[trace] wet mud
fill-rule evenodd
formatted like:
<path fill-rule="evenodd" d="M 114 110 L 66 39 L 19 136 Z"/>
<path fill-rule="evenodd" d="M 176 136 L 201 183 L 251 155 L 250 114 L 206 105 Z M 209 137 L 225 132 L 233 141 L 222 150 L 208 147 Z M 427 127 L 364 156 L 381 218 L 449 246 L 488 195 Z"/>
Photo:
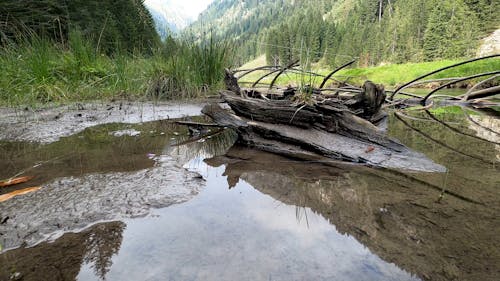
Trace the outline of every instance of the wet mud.
<path fill-rule="evenodd" d="M 56 142 L 59 138 L 76 134 L 87 128 L 99 125 L 113 123 L 127 123 L 131 124 L 170 119 L 199 115 L 203 106 L 202 103 L 191 104 L 171 103 L 146 103 L 122 101 L 121 102 L 99 103 L 80 103 L 62 106 L 56 106 L 34 109 L 29 107 L 23 108 L 0 108 L 0 139 L 11 141 L 31 141 L 43 143 Z"/>
<path fill-rule="evenodd" d="M 30 247 L 42 241 L 53 240 L 67 232 L 77 232 L 95 223 L 147 215 L 152 208 L 159 208 L 188 201 L 204 188 L 205 183 L 199 174 L 188 171 L 171 156 L 162 152 L 165 148 L 188 137 L 187 129 L 176 125 L 173 121 L 164 120 L 140 124 L 128 124 L 116 123 L 87 128 L 83 131 L 70 137 L 64 137 L 53 143 L 11 142 L 0 142 L 0 179 L 5 179 L 20 174 L 35 177 L 29 182 L 2 188 L 0 194 L 6 194 L 26 187 L 41 186 L 39 191 L 16 197 L 0 204 L 0 244 L 3 251 L 19 247 Z M 190 113 L 191 107 L 177 110 L 177 112 Z"/>
<path fill-rule="evenodd" d="M 77 231 L 99 221 L 107 221 L 147 215 L 151 208 L 160 208 L 187 201 L 197 195 L 204 185 L 203 180 L 195 173 L 188 172 L 170 159 L 164 157 L 159 159 L 153 168 L 133 172 L 119 173 L 91 174 L 80 177 L 64 177 L 44 184 L 42 190 L 2 203 L 2 218 L 8 218 L 1 228 L 1 240 L 5 249 L 15 248 L 21 246 L 32 246 L 41 241 L 49 239 L 54 239 L 68 231 Z"/>

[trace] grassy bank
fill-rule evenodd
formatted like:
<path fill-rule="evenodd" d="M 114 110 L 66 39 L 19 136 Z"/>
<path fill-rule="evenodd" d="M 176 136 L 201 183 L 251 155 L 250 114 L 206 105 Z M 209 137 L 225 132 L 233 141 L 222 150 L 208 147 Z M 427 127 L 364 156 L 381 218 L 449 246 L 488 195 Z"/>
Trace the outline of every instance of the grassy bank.
<path fill-rule="evenodd" d="M 224 69 L 229 63 L 229 48 L 225 42 L 215 42 L 210 40 L 202 45 L 189 42 L 171 40 L 157 47 L 152 54 L 133 54 L 117 51 L 113 56 L 107 56 L 96 51 L 99 47 L 91 45 L 78 31 L 70 34 L 67 44 L 61 45 L 36 37 L 21 42 L 0 47 L 0 104 L 11 106 L 52 102 L 63 102 L 118 98 L 139 99 L 182 99 L 203 96 L 220 88 Z"/>
<path fill-rule="evenodd" d="M 460 62 L 463 60 L 443 60 L 439 61 L 418 63 L 394 64 L 364 68 L 352 68 L 339 71 L 333 78 L 343 81 L 347 80 L 351 83 L 360 84 L 367 80 L 382 84 L 389 88 L 395 87 L 396 85 L 400 85 L 422 75 L 446 66 Z M 451 77 L 463 77 L 474 74 L 485 72 L 498 71 L 500 68 L 500 58 L 496 58 L 476 62 L 447 70 L 429 77 L 428 79 L 435 79 Z M 307 74 L 302 75 L 290 73 L 280 77 L 277 82 L 278 85 L 317 84 L 322 81 L 323 77 L 313 77 Z M 321 65 L 311 66 L 311 71 L 324 75 L 328 74 L 331 70 L 324 69 Z M 247 76 L 242 81 L 254 81 L 265 73 L 261 71 Z M 262 57 L 241 67 L 244 68 L 250 68 L 257 67 L 259 63 L 265 62 Z M 268 84 L 272 79 L 273 75 L 261 81 Z"/>
<path fill-rule="evenodd" d="M 353 81 L 358 83 L 362 83 L 362 81 L 369 80 L 389 86 L 393 86 L 400 85 L 417 77 L 441 68 L 460 62 L 462 60 L 443 60 L 432 62 L 416 63 L 396 64 L 365 68 L 358 68 L 350 69 L 339 72 L 339 76 L 352 77 Z M 463 77 L 479 73 L 486 72 L 496 71 L 500 69 L 500 58 L 479 61 L 443 71 L 432 76 L 428 79 L 435 79 L 451 77 Z"/>

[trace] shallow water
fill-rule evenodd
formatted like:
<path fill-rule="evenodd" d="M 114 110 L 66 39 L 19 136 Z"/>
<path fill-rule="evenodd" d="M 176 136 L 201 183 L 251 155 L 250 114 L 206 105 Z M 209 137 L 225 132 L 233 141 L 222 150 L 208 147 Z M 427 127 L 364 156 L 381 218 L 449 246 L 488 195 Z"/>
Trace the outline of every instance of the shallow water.
<path fill-rule="evenodd" d="M 69 227 L 50 242 L 19 245 L 28 247 L 4 251 L 0 256 L 0 280 L 6 280 L 17 271 L 26 280 L 379 280 L 496 280 L 500 274 L 500 240 L 498 236 L 500 229 L 500 178 L 499 174 L 500 146 L 490 142 L 499 143 L 500 122 L 497 118 L 484 115 L 473 115 L 470 122 L 457 107 L 437 110 L 435 117 L 463 133 L 458 133 L 434 121 L 425 113 L 415 114 L 402 122 L 393 116 L 389 123 L 389 133 L 410 147 L 425 154 L 448 169 L 448 173 L 415 173 L 371 168 L 339 163 L 306 163 L 233 145 L 234 135 L 226 130 L 205 139 L 187 141 L 187 130 L 170 122 L 155 122 L 138 125 L 113 124 L 88 129 L 77 135 L 46 145 L 23 143 L 0 143 L 0 178 L 6 178 L 37 163 L 43 163 L 25 173 L 36 176 L 34 180 L 19 187 L 38 185 L 51 187 L 62 178 L 81 178 L 96 174 L 118 174 L 125 178 L 130 174 L 171 163 L 202 174 L 204 181 L 199 181 L 196 192 L 175 203 L 150 207 L 139 217 L 125 215 L 112 219 L 96 216 L 85 222 L 93 225 L 82 230 Z M 0 243 L 15 242 L 4 229 L 16 220 L 16 210 L 0 206 Z M 33 219 L 37 220 L 37 194 L 33 193 L 22 199 L 10 199 L 26 203 L 33 199 Z M 112 131 L 137 130 L 140 135 L 115 137 Z M 132 178 L 131 186 L 137 190 L 153 187 Z M 41 224 L 46 232 L 54 231 L 48 226 L 53 222 L 46 220 Z M 0 190 L 5 194 L 18 186 Z M 6 222 L 4 213 L 13 214 Z M 159 190 L 169 190 L 171 186 L 166 185 Z M 143 196 L 138 190 L 134 196 Z"/>

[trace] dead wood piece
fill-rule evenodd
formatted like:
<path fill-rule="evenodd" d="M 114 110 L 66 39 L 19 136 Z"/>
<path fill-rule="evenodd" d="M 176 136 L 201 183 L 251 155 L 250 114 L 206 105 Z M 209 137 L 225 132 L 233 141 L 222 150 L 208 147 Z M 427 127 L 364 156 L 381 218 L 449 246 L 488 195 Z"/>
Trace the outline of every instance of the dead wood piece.
<path fill-rule="evenodd" d="M 191 126 L 204 127 L 224 127 L 218 124 L 209 123 L 205 123 L 189 121 L 177 121 L 174 123 L 181 125 Z"/>
<path fill-rule="evenodd" d="M 390 95 L 389 100 L 393 100 L 394 96 L 400 91 L 407 87 L 424 78 L 432 75 L 445 70 L 462 65 L 477 61 L 491 58 L 498 57 L 500 56 L 500 54 L 493 54 L 495 55 L 483 56 L 485 57 L 476 58 L 465 61 L 445 67 L 436 70 L 426 74 L 418 77 L 409 82 L 404 84 L 399 87 Z"/>
<path fill-rule="evenodd" d="M 252 120 L 276 124 L 282 124 L 295 126 L 308 129 L 313 127 L 321 129 L 331 133 L 337 133 L 349 137 L 361 140 L 375 143 L 393 150 L 398 151 L 403 147 L 399 142 L 386 136 L 373 124 L 339 105 L 338 110 L 332 106 L 318 105 L 314 106 L 310 105 L 305 105 L 300 108 L 296 108 L 290 100 L 272 101 L 240 97 L 231 92 L 226 91 L 221 93 L 223 99 L 237 115 Z"/>
<path fill-rule="evenodd" d="M 267 101 L 259 99 L 245 99 L 235 95 L 231 92 L 221 92 L 222 99 L 227 102 L 231 108 L 237 115 L 245 117 L 251 120 L 257 120 L 267 122 L 286 124 L 292 124 L 296 126 L 307 128 L 311 127 L 316 122 L 322 122 L 323 116 L 321 113 L 304 109 L 297 112 L 297 108 L 292 106 L 292 102 L 288 100 L 276 101 Z"/>
<path fill-rule="evenodd" d="M 484 98 L 500 94 L 500 86 L 494 86 L 496 87 L 492 87 L 476 91 L 470 93 L 466 96 L 463 98 L 466 100 L 470 100 Z"/>
<path fill-rule="evenodd" d="M 359 95 L 360 97 L 361 105 L 364 110 L 363 117 L 367 118 L 368 120 L 374 115 L 380 111 L 381 107 L 385 100 L 386 96 L 383 85 L 377 85 L 370 81 L 366 81 L 363 86 L 363 92 Z"/>
<path fill-rule="evenodd" d="M 482 73 L 473 75 L 466 77 L 461 78 L 457 80 L 452 81 L 440 86 L 429 93 L 422 99 L 421 104 L 425 106 L 427 99 L 429 99 L 433 94 L 442 89 L 457 83 L 468 80 L 481 77 L 493 75 L 500 74 L 500 71 L 494 71 L 492 72 Z M 470 98 L 470 97 L 473 93 L 469 94 L 469 100 Z"/>
<path fill-rule="evenodd" d="M 354 63 L 357 60 L 353 60 L 339 67 L 327 75 L 322 82 L 319 88 L 320 89 L 322 89 L 328 80 L 336 73 L 342 69 Z"/>
<path fill-rule="evenodd" d="M 202 111 L 217 123 L 226 125 L 234 129 L 239 135 L 239 143 L 271 152 L 299 158 L 306 157 L 313 160 L 315 154 L 333 159 L 353 162 L 382 167 L 427 171 L 444 171 L 444 167 L 434 163 L 423 155 L 412 151 L 401 145 L 400 152 L 368 141 L 363 141 L 315 128 L 306 129 L 288 125 L 266 123 L 241 117 L 224 110 L 217 105 L 207 105 Z M 373 146 L 373 150 L 366 152 L 369 146 Z"/>
<path fill-rule="evenodd" d="M 500 77 L 500 75 L 495 75 L 493 76 L 488 78 L 484 80 L 477 83 L 471 88 L 463 95 L 459 96 L 460 97 L 462 101 L 466 101 L 471 93 L 475 91 L 480 87 Z"/>
<path fill-rule="evenodd" d="M 226 69 L 225 68 L 225 73 L 224 80 L 226 87 L 226 89 L 234 92 L 238 94 L 242 93 L 241 92 L 241 90 L 238 84 L 237 78 L 234 75 L 230 70 Z"/>
<path fill-rule="evenodd" d="M 247 126 L 246 122 L 240 118 L 236 116 L 229 115 L 226 110 L 222 109 L 219 105 L 215 104 L 210 104 L 205 106 L 202 110 L 202 112 L 213 119 L 219 125 L 235 129 L 240 127 L 242 128 Z"/>

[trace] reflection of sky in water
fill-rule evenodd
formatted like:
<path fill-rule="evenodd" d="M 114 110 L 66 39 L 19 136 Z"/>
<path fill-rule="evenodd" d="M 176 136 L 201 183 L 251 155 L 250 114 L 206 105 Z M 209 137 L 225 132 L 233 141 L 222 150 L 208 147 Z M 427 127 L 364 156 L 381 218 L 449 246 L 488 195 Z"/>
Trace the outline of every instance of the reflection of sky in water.
<path fill-rule="evenodd" d="M 226 178 L 222 176 L 225 167 L 215 168 L 208 167 L 198 159 L 190 162 L 189 167 L 201 173 L 207 180 L 207 188 L 196 198 L 186 203 L 159 210 L 149 217 L 141 220 L 128 220 L 121 249 L 113 259 L 113 264 L 106 280 L 417 280 L 395 266 L 380 259 L 352 237 L 340 234 L 323 218 L 310 210 L 284 204 L 254 189 L 248 184 L 241 180 L 234 189 L 228 190 Z M 96 280 L 90 265 L 83 265 L 79 276 L 79 280 Z"/>

